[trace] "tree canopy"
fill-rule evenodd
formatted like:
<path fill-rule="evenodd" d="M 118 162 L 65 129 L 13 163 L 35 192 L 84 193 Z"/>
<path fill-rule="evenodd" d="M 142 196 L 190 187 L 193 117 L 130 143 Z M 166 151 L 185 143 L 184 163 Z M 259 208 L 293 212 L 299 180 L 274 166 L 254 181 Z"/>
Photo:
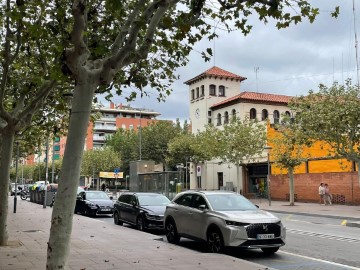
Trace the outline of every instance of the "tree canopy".
<path fill-rule="evenodd" d="M 311 138 L 321 141 L 329 145 L 329 156 L 338 157 L 342 157 L 356 162 L 359 169 L 360 161 L 360 98 L 358 86 L 352 84 L 351 80 L 347 80 L 344 86 L 335 81 L 332 86 L 328 87 L 320 84 L 318 92 L 309 91 L 308 95 L 294 99 L 289 105 L 296 115 L 296 121 L 300 124 L 304 134 Z M 359 174 L 359 182 L 360 180 L 360 172 Z"/>

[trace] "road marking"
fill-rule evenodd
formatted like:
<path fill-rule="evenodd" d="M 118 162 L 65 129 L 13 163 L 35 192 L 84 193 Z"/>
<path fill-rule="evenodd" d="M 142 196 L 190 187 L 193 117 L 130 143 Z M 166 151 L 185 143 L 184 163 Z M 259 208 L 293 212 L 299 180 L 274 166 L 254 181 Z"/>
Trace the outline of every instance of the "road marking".
<path fill-rule="evenodd" d="M 292 218 L 293 214 L 288 215 L 285 219 L 286 220 L 290 220 Z"/>
<path fill-rule="evenodd" d="M 347 220 L 343 220 L 341 223 L 341 225 L 346 226 L 347 222 Z"/>
<path fill-rule="evenodd" d="M 360 239 L 347 237 L 340 236 L 330 235 L 319 233 L 306 231 L 293 229 L 287 229 L 287 233 L 292 233 L 307 236 L 323 238 L 324 239 L 335 240 L 352 243 L 360 243 Z"/>
<path fill-rule="evenodd" d="M 360 268 L 347 265 L 337 263 L 325 260 L 315 258 L 302 255 L 292 253 L 281 250 L 279 250 L 278 253 L 282 253 L 288 255 L 296 256 L 301 258 L 308 259 L 315 261 L 317 261 L 323 263 L 331 264 L 332 265 L 346 268 L 350 269 L 359 270 L 359 269 Z"/>

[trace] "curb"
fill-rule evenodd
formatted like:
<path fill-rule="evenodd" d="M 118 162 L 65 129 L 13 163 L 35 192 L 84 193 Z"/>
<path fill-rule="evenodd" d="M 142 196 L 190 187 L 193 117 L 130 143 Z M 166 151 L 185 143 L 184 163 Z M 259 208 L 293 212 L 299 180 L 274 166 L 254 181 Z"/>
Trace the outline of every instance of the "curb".
<path fill-rule="evenodd" d="M 277 210 L 263 209 L 270 212 L 272 212 L 286 214 L 291 214 L 307 216 L 317 216 L 329 218 L 336 218 L 344 220 L 344 219 L 353 221 L 355 221 L 349 224 L 353 224 L 352 223 L 358 224 L 359 228 L 360 226 L 360 218 L 349 217 L 345 216 L 330 215 L 322 214 L 309 213 L 297 212 L 291 212 L 287 211 Z M 353 226 L 356 227 L 358 227 L 357 226 Z"/>
<path fill-rule="evenodd" d="M 347 221 L 346 226 L 351 227 L 356 227 L 360 228 L 360 222 L 348 222 Z"/>

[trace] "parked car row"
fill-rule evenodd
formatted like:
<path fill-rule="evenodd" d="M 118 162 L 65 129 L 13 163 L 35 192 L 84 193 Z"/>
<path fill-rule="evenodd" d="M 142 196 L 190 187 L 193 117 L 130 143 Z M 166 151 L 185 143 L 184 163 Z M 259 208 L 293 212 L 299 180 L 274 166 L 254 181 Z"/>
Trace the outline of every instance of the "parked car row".
<path fill-rule="evenodd" d="M 164 230 L 169 243 L 178 243 L 181 237 L 203 241 L 208 247 L 211 252 L 221 252 L 227 247 L 236 247 L 252 249 L 261 249 L 264 253 L 269 254 L 277 252 L 279 248 L 285 244 L 286 230 L 280 219 L 268 212 L 260 209 L 247 199 L 238 193 L 223 191 L 199 191 L 193 190 L 181 192 L 171 201 L 164 194 L 141 192 L 123 192 L 115 202 L 104 191 L 87 191 L 80 188 L 74 212 L 93 216 L 100 214 L 112 214 L 116 225 L 128 224 L 134 226 L 140 231 L 155 229 Z"/>
<path fill-rule="evenodd" d="M 227 247 L 255 248 L 260 249 L 265 253 L 270 254 L 277 252 L 279 248 L 285 244 L 286 230 L 280 219 L 268 212 L 260 209 L 240 194 L 224 191 L 186 191 L 179 193 L 171 202 L 166 196 L 156 193 L 134 192 L 123 192 L 115 203 L 113 213 L 114 223 L 118 225 L 129 224 L 140 230 L 157 229 L 164 229 L 168 242 L 175 244 L 179 242 L 181 237 L 188 238 L 205 242 L 211 252 L 221 252 Z"/>

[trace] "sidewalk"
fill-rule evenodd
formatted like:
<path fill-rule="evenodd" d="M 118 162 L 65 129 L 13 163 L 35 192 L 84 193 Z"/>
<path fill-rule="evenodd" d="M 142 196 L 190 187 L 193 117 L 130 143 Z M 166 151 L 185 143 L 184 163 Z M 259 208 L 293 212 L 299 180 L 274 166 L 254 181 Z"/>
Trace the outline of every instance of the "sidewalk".
<path fill-rule="evenodd" d="M 166 270 L 203 269 L 216 270 L 222 269 L 260 270 L 271 269 L 263 266 L 221 254 L 201 253 L 157 240 L 161 237 L 151 234 L 145 233 L 126 227 L 105 223 L 99 220 L 74 214 L 74 218 L 68 269 L 84 270 L 119 269 L 145 270 L 149 269 Z M 9 197 L 8 231 L 9 235 L 9 246 L 0 248 L 0 270 L 21 269 L 33 270 L 46 269 L 46 262 L 47 242 L 49 237 L 50 223 L 52 208 L 48 207 L 44 209 L 41 205 L 17 199 L 17 213 L 13 213 L 13 197 Z"/>
<path fill-rule="evenodd" d="M 356 206 L 340 205 L 334 204 L 330 206 L 328 205 L 322 205 L 315 203 L 309 203 L 295 202 L 295 206 L 290 206 L 289 202 L 283 201 L 271 201 L 271 206 L 269 206 L 269 201 L 266 199 L 254 199 L 250 201 L 257 205 L 258 205 L 260 209 L 266 210 L 272 212 L 305 215 L 314 216 L 318 216 L 338 218 L 344 220 L 343 224 L 347 226 L 360 227 L 360 206 Z"/>

